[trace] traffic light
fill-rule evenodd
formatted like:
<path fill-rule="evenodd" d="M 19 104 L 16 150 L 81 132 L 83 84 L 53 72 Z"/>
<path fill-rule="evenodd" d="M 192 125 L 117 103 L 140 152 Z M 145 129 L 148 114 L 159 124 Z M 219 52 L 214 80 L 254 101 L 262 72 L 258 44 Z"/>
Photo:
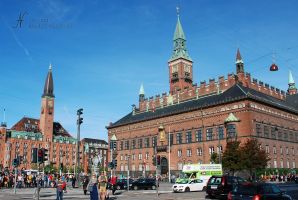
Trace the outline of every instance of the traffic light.
<path fill-rule="evenodd" d="M 114 168 L 114 163 L 113 162 L 109 162 L 108 167 L 112 169 Z"/>
<path fill-rule="evenodd" d="M 117 159 L 113 159 L 113 162 L 112 160 L 114 168 L 118 167 L 117 166 Z"/>
<path fill-rule="evenodd" d="M 159 166 L 161 163 L 161 159 L 160 155 L 157 155 L 157 165 Z"/>
<path fill-rule="evenodd" d="M 156 165 L 156 156 L 154 156 L 156 155 L 152 156 L 152 163 L 155 167 Z"/>
<path fill-rule="evenodd" d="M 38 154 L 37 162 L 39 163 L 43 163 L 43 149 L 38 149 L 37 155 Z"/>
<path fill-rule="evenodd" d="M 110 147 L 111 149 L 116 150 L 117 148 L 117 142 L 115 141 L 110 141 Z"/>
<path fill-rule="evenodd" d="M 18 162 L 18 164 L 19 166 L 22 162 L 23 164 L 23 158 L 25 157 L 21 156 L 18 156 L 17 158 Z"/>
<path fill-rule="evenodd" d="M 31 153 L 31 163 L 37 163 L 37 148 L 32 148 Z"/>
<path fill-rule="evenodd" d="M 83 113 L 83 109 L 81 108 L 77 110 L 78 119 L 77 120 L 77 124 L 79 125 L 83 123 L 83 119 L 84 118 L 80 117 Z"/>
<path fill-rule="evenodd" d="M 42 151 L 43 149 L 43 162 L 48 161 L 49 160 L 48 149 L 43 148 Z"/>
<path fill-rule="evenodd" d="M 13 161 L 12 165 L 15 167 L 17 167 L 19 165 L 18 160 L 18 158 L 14 158 Z"/>

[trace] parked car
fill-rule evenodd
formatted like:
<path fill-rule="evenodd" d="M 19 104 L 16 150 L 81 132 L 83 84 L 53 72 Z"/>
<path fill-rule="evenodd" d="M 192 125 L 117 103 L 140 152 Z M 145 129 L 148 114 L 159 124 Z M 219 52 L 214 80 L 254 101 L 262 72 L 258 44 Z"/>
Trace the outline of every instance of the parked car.
<path fill-rule="evenodd" d="M 118 190 L 127 189 L 127 179 L 119 179 L 117 180 L 116 189 Z M 133 181 L 133 179 L 129 179 L 129 183 L 130 185 Z"/>
<path fill-rule="evenodd" d="M 294 180 L 296 184 L 297 182 L 298 184 L 298 176 L 296 176 Z"/>
<path fill-rule="evenodd" d="M 284 192 L 280 190 L 280 189 L 277 185 L 268 183 L 247 183 L 243 184 L 238 184 L 228 195 L 228 200 L 266 200 L 264 199 L 273 200 L 292 200 L 292 198 Z"/>
<path fill-rule="evenodd" d="M 232 176 L 225 175 L 221 176 L 214 176 L 210 177 L 209 181 L 208 181 L 206 189 L 206 193 L 209 197 L 214 198 L 214 197 L 218 199 L 227 199 L 228 194 L 237 184 L 246 182 L 243 178 L 235 176 Z"/>
<path fill-rule="evenodd" d="M 206 189 L 206 182 L 202 181 L 204 180 L 197 179 L 194 179 L 190 180 L 183 180 L 180 182 L 173 185 L 172 188 L 173 192 L 186 192 L 197 191 L 201 191 Z"/>
<path fill-rule="evenodd" d="M 155 190 L 156 188 L 156 180 L 154 179 L 149 179 L 145 178 L 147 179 L 141 178 L 143 179 L 138 179 L 134 181 L 130 184 L 130 188 L 135 190 L 142 189 L 150 189 Z"/>

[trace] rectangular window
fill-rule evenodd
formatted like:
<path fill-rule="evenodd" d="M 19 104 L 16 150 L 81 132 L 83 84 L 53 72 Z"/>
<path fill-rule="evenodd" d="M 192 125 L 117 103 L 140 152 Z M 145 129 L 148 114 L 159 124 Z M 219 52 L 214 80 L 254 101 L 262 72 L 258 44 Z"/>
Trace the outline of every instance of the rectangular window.
<path fill-rule="evenodd" d="M 120 144 L 120 150 L 123 150 L 123 141 L 121 141 Z"/>
<path fill-rule="evenodd" d="M 145 147 L 148 148 L 150 147 L 150 139 L 149 138 L 145 138 Z"/>
<path fill-rule="evenodd" d="M 269 127 L 266 125 L 264 125 L 264 136 L 265 138 L 269 138 Z"/>
<path fill-rule="evenodd" d="M 131 148 L 134 149 L 136 148 L 136 141 L 133 139 L 131 143 Z"/>
<path fill-rule="evenodd" d="M 138 159 L 141 160 L 142 160 L 142 154 L 140 152 L 138 155 Z"/>
<path fill-rule="evenodd" d="M 191 143 L 192 141 L 192 133 L 190 131 L 186 133 L 186 143 Z"/>
<path fill-rule="evenodd" d="M 269 146 L 267 144 L 265 147 L 265 152 L 268 153 L 269 153 Z"/>
<path fill-rule="evenodd" d="M 286 141 L 288 141 L 288 133 L 286 129 L 284 132 L 284 138 L 282 138 Z"/>
<path fill-rule="evenodd" d="M 152 147 L 155 147 L 157 143 L 157 137 L 155 136 L 153 137 L 152 138 Z"/>
<path fill-rule="evenodd" d="M 258 137 L 262 137 L 262 133 L 261 124 L 258 124 L 257 122 L 256 127 L 256 134 Z"/>
<path fill-rule="evenodd" d="M 136 158 L 135 154 L 132 154 L 132 160 L 135 160 L 135 156 Z"/>
<path fill-rule="evenodd" d="M 271 137 L 272 139 L 276 139 L 276 127 L 271 127 Z"/>
<path fill-rule="evenodd" d="M 150 153 L 146 152 L 145 157 L 146 160 L 150 159 L 149 158 L 149 154 Z"/>
<path fill-rule="evenodd" d="M 236 136 L 236 128 L 235 124 L 228 124 L 227 127 L 227 138 L 235 138 Z"/>
<path fill-rule="evenodd" d="M 213 129 L 212 128 L 208 128 L 206 131 L 206 139 L 207 141 L 212 140 L 213 133 Z"/>
<path fill-rule="evenodd" d="M 276 147 L 274 145 L 273 150 L 273 154 L 276 154 Z"/>
<path fill-rule="evenodd" d="M 202 156 L 203 153 L 202 148 L 198 148 L 197 150 L 197 154 L 198 156 Z"/>
<path fill-rule="evenodd" d="M 129 148 L 129 141 L 127 141 L 129 140 L 125 141 L 125 149 L 128 150 Z"/>
<path fill-rule="evenodd" d="M 138 141 L 138 146 L 139 148 L 143 148 L 143 142 L 142 138 L 139 138 Z"/>
<path fill-rule="evenodd" d="M 289 134 L 289 141 L 294 141 L 294 136 L 292 131 L 290 131 Z"/>
<path fill-rule="evenodd" d="M 283 136 L 282 130 L 280 128 L 278 131 L 278 139 L 281 140 L 283 139 L 282 134 Z"/>
<path fill-rule="evenodd" d="M 177 144 L 181 144 L 182 142 L 182 133 L 177 133 L 176 136 L 176 142 Z"/>
<path fill-rule="evenodd" d="M 209 147 L 209 153 L 210 155 L 214 153 L 214 147 Z"/>
<path fill-rule="evenodd" d="M 202 129 L 200 129 L 196 131 L 196 142 L 202 142 Z"/>
<path fill-rule="evenodd" d="M 223 126 L 219 126 L 218 129 L 218 136 L 219 140 L 225 139 L 224 138 L 224 127 Z"/>
<path fill-rule="evenodd" d="M 191 149 L 187 149 L 187 157 L 191 157 L 192 155 L 192 150 Z"/>
<path fill-rule="evenodd" d="M 173 136 L 175 135 L 171 134 L 170 133 L 170 137 L 168 137 L 168 145 L 170 142 L 170 145 L 173 145 Z M 170 140 L 170 141 L 169 142 L 169 140 Z"/>
<path fill-rule="evenodd" d="M 280 152 L 281 156 L 283 153 L 283 149 L 284 148 L 280 147 Z"/>
<path fill-rule="evenodd" d="M 289 155 L 289 150 L 287 146 L 286 149 L 286 155 Z"/>
<path fill-rule="evenodd" d="M 178 152 L 178 157 L 181 157 L 182 155 L 182 150 L 178 150 L 177 154 Z"/>

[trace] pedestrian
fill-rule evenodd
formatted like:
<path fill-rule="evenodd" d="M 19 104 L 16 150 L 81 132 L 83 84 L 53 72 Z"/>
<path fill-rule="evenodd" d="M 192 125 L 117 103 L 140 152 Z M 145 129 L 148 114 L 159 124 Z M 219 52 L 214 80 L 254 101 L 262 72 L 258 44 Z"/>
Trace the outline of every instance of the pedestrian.
<path fill-rule="evenodd" d="M 106 174 L 104 171 L 102 171 L 100 177 L 99 175 L 98 182 L 99 182 L 98 185 L 99 190 L 100 200 L 105 200 L 107 193 L 107 182 L 108 182 Z"/>
<path fill-rule="evenodd" d="M 73 175 L 72 182 L 72 187 L 75 188 L 76 177 L 74 176 Z"/>
<path fill-rule="evenodd" d="M 63 189 L 63 183 L 62 179 L 57 180 L 59 179 L 57 179 L 56 188 L 56 200 L 63 200 L 63 191 L 64 187 Z"/>
<path fill-rule="evenodd" d="M 83 180 L 83 187 L 84 195 L 88 194 L 87 193 L 87 189 L 89 188 L 87 188 L 89 181 L 87 176 L 85 176 Z"/>
<path fill-rule="evenodd" d="M 99 199 L 98 196 L 97 182 L 98 182 L 95 174 L 93 174 L 91 179 L 88 184 L 87 188 L 90 193 L 90 200 L 97 200 Z"/>

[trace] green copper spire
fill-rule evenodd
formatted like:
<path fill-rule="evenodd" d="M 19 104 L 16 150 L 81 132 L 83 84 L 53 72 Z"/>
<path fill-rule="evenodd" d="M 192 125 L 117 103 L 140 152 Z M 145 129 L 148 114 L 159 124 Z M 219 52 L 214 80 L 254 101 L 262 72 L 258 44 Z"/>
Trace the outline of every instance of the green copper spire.
<path fill-rule="evenodd" d="M 175 31 L 173 40 L 174 44 L 174 48 L 173 53 L 169 61 L 172 61 L 179 58 L 183 58 L 192 61 L 189 55 L 188 54 L 186 47 L 186 39 L 183 31 L 182 26 L 180 22 L 179 12 L 179 8 L 177 8 L 177 15 L 178 17 Z"/>
<path fill-rule="evenodd" d="M 292 74 L 290 70 L 289 71 L 289 81 L 288 86 L 289 84 L 289 89 L 296 89 L 295 82 Z"/>

